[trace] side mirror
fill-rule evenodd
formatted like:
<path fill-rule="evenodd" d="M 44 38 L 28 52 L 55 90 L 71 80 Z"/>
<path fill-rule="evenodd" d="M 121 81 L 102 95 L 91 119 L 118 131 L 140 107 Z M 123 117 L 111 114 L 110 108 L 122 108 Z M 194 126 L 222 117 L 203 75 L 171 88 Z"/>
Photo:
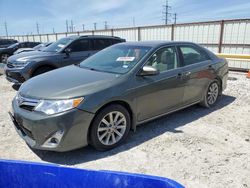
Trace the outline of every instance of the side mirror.
<path fill-rule="evenodd" d="M 159 74 L 159 70 L 158 70 L 155 68 L 151 66 L 144 66 L 139 74 L 141 76 L 151 76 Z"/>
<path fill-rule="evenodd" d="M 65 55 L 69 55 L 71 52 L 71 48 L 67 48 L 63 51 L 67 54 Z"/>

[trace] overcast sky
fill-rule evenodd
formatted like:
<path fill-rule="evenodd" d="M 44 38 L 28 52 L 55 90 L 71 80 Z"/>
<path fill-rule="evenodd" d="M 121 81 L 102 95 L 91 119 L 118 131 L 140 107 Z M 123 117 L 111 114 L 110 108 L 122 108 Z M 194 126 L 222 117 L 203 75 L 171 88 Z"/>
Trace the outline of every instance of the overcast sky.
<path fill-rule="evenodd" d="M 36 22 L 40 23 L 39 24 L 40 33 L 51 33 L 54 27 L 55 32 L 66 32 L 65 20 L 73 20 L 74 25 L 76 30 L 82 30 L 82 24 L 84 24 L 86 29 L 93 29 L 93 23 L 97 22 L 97 29 L 104 29 L 104 21 L 107 21 L 110 28 L 133 26 L 133 17 L 135 20 L 135 26 L 163 24 L 163 6 L 166 2 L 163 0 L 0 0 L 0 36 L 5 35 L 5 31 L 4 22 L 7 22 L 8 31 L 10 35 L 21 34 L 36 34 Z M 177 13 L 177 23 L 203 21 L 240 18 L 250 18 L 250 0 L 211 0 L 207 1 L 203 0 L 169 0 L 169 5 L 172 5 L 171 13 Z"/>

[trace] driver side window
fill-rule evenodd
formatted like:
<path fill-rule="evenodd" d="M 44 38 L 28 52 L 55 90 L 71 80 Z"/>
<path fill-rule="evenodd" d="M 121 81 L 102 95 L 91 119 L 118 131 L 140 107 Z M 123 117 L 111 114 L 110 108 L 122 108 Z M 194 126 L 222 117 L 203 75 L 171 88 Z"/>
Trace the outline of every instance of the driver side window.
<path fill-rule="evenodd" d="M 167 71 L 173 69 L 178 68 L 179 66 L 177 55 L 175 47 L 164 47 L 166 48 L 162 48 L 155 52 L 150 58 L 147 63 L 147 65 L 151 66 L 155 68 L 161 72 Z"/>

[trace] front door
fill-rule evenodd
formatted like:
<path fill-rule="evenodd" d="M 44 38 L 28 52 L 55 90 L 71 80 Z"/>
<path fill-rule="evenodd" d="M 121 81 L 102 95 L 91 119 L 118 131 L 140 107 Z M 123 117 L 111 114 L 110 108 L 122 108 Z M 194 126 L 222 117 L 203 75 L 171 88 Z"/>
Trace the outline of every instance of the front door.
<path fill-rule="evenodd" d="M 181 106 L 184 90 L 184 85 L 180 75 L 181 75 L 182 69 L 180 66 L 176 48 L 174 47 L 164 47 L 156 51 L 149 59 L 146 64 L 147 65 L 154 67 L 159 70 L 160 73 L 158 75 L 150 76 L 137 76 L 136 80 L 137 88 L 137 120 L 140 122 L 151 118 L 168 112 L 176 109 Z"/>
<path fill-rule="evenodd" d="M 71 52 L 67 54 L 68 53 L 64 53 L 62 59 L 63 57 L 62 62 L 63 66 L 71 65 L 74 64 L 78 64 L 82 61 L 89 57 L 91 54 L 91 52 L 90 43 L 88 39 L 79 39 L 71 44 L 68 48 L 70 48 Z"/>

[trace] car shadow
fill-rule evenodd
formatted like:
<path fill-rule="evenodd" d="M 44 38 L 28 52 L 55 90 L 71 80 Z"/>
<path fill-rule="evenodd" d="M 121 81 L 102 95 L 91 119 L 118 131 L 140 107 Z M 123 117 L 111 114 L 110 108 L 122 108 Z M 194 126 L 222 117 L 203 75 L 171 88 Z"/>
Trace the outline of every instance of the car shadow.
<path fill-rule="evenodd" d="M 39 157 L 44 161 L 65 165 L 73 165 L 87 162 L 92 161 L 111 156 L 124 151 L 128 150 L 141 144 L 166 132 L 170 132 L 178 134 L 182 134 L 183 132 L 177 128 L 184 126 L 189 123 L 207 115 L 224 107 L 228 105 L 234 101 L 235 97 L 223 95 L 217 103 L 216 105 L 211 108 L 204 108 L 198 105 L 195 105 L 174 113 L 165 116 L 144 124 L 138 127 L 136 132 L 131 131 L 129 135 L 127 140 L 118 147 L 106 152 L 100 152 L 96 150 L 89 146 L 79 149 L 67 152 L 61 153 L 49 151 L 31 150 Z"/>

